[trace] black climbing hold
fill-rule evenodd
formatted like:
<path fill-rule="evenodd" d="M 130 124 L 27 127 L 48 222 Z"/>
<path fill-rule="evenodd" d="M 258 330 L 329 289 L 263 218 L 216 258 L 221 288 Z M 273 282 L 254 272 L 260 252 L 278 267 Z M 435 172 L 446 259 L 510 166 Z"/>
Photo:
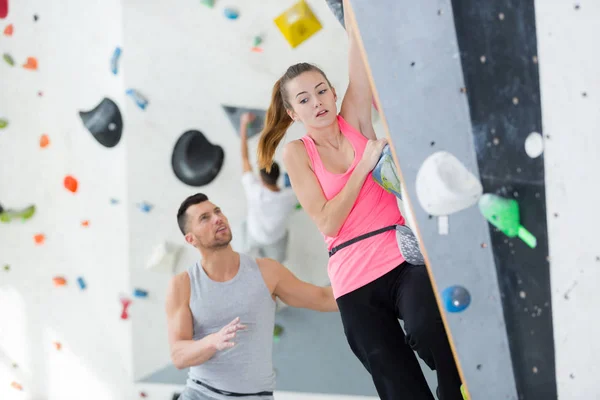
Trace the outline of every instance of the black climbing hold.
<path fill-rule="evenodd" d="M 37 22 L 39 18 L 40 17 L 36 14 L 33 15 L 34 22 Z"/>
<path fill-rule="evenodd" d="M 177 141 L 172 154 L 172 168 L 177 178 L 182 182 L 188 185 L 196 187 L 206 185 L 215 179 L 220 171 L 224 161 L 224 151 L 222 147 L 210 143 L 202 132 L 195 130 L 191 130 L 183 133 Z"/>
<path fill-rule="evenodd" d="M 121 138 L 123 126 L 123 120 L 119 109 L 116 103 L 110 99 L 104 98 L 95 108 L 89 111 L 80 111 L 79 114 L 85 126 L 99 143 L 106 147 L 111 148 L 117 145 Z"/>
<path fill-rule="evenodd" d="M 342 0 L 326 0 L 327 4 L 332 12 L 343 27 L 345 28 L 344 19 L 344 15 L 343 4 Z"/>

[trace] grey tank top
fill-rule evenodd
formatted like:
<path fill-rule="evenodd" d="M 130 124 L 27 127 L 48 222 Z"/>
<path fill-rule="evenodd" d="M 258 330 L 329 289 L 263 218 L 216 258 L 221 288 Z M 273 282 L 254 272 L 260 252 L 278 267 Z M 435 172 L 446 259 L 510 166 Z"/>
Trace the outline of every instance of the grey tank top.
<path fill-rule="evenodd" d="M 238 331 L 234 339 L 235 347 L 220 351 L 203 364 L 191 367 L 188 374 L 188 386 L 198 388 L 191 380 L 198 380 L 215 388 L 231 392 L 246 393 L 255 393 L 263 391 L 273 391 L 275 387 L 275 374 L 272 363 L 273 334 L 276 304 L 265 283 L 256 261 L 247 255 L 240 253 L 240 263 L 239 270 L 235 277 L 225 282 L 218 282 L 211 280 L 198 262 L 188 269 L 191 291 L 189 304 L 193 318 L 193 339 L 198 340 L 219 330 L 238 316 L 247 329 Z"/>

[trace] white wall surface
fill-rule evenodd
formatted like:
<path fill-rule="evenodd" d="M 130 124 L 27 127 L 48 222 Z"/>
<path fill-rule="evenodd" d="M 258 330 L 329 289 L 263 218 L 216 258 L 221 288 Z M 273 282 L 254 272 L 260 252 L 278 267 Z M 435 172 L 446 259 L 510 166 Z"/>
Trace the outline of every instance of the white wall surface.
<path fill-rule="evenodd" d="M 177 206 L 188 195 L 202 190 L 223 207 L 235 227 L 246 213 L 240 186 L 239 139 L 220 108 L 221 103 L 266 109 L 273 83 L 292 63 L 310 60 L 324 69 L 342 97 L 347 80 L 346 35 L 323 1 L 309 1 L 325 28 L 295 50 L 290 48 L 271 21 L 294 1 L 228 2 L 242 11 L 238 22 L 223 18 L 221 1 L 213 11 L 192 0 L 177 3 L 107 0 L 47 2 L 36 0 L 25 2 L 12 2 L 8 18 L 0 21 L 1 31 L 9 22 L 14 25 L 13 37 L 0 36 L 0 53 L 10 53 L 18 65 L 12 68 L 0 61 L 0 114 L 9 119 L 9 127 L 0 131 L 0 203 L 6 208 L 18 208 L 33 203 L 39 208 L 33 220 L 0 225 L 0 265 L 9 264 L 12 270 L 0 272 L 0 399 L 131 399 L 140 391 L 133 380 L 169 362 L 164 311 L 164 292 L 169 276 L 142 269 L 154 246 L 163 240 L 184 244 L 175 222 Z M 170 168 L 171 151 L 178 136 L 188 129 L 199 129 L 226 151 L 224 167 L 214 183 L 196 190 L 177 181 Z M 289 267 L 301 278 L 321 284 L 327 282 L 325 245 L 309 218 L 300 210 L 293 218 Z M 94 108 L 106 96 L 118 103 L 125 121 L 121 144 L 111 150 L 100 146 L 82 124 L 77 112 Z M 136 286 L 150 291 L 148 299 L 134 299 L 127 322 L 120 319 L 119 293 L 130 294 Z M 124 93 L 129 86 L 137 89 L 151 100 L 146 112 L 138 109 Z M 119 76 L 111 74 L 109 61 L 115 46 L 123 47 Z M 65 174 L 71 174 L 79 180 L 79 191 L 74 195 L 62 187 Z M 249 52 L 252 36 L 265 33 L 264 53 Z M 169 388 L 144 387 L 150 398 L 170 398 Z M 39 71 L 29 71 L 19 67 L 29 55 L 39 58 Z M 342 399 L 331 396 L 280 394 L 280 399 Z M 191 248 L 181 256 L 179 271 L 198 258 Z M 143 200 L 155 205 L 150 214 L 141 213 L 135 205 Z M 67 277 L 67 287 L 57 288 L 51 284 L 54 275 Z M 32 236 L 37 233 L 47 234 L 44 245 L 34 245 Z M 48 133 L 51 145 L 40 150 L 39 136 Z M 302 127 L 293 127 L 286 141 L 303 135 Z M 75 279 L 83 275 L 88 288 L 81 292 Z M 25 389 L 19 392 L 9 386 L 15 380 Z M 253 158 L 257 139 L 249 143 Z M 90 220 L 90 227 L 83 228 L 80 221 Z M 111 197 L 121 201 L 116 206 L 110 203 Z M 58 352 L 53 341 L 63 344 Z"/>
<path fill-rule="evenodd" d="M 595 315 L 600 306 L 597 286 L 600 281 L 600 242 L 597 232 L 599 223 L 598 208 L 600 161 L 600 78 L 598 72 L 599 53 L 590 49 L 598 47 L 600 10 L 600 3 L 591 1 L 568 3 L 536 1 L 538 48 L 542 102 L 547 209 L 553 302 L 553 316 L 558 390 L 560 399 L 599 398 L 600 386 L 597 378 L 600 326 Z"/>

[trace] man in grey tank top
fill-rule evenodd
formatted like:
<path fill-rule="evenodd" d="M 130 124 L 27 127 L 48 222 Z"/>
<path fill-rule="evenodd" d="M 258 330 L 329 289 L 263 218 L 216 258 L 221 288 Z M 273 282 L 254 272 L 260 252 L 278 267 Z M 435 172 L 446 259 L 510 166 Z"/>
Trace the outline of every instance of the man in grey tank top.
<path fill-rule="evenodd" d="M 188 381 L 179 400 L 226 400 L 235 397 L 242 397 L 248 400 L 272 400 L 275 386 L 275 376 L 272 363 L 272 350 L 276 297 L 291 306 L 326 312 L 339 311 L 330 287 L 319 287 L 299 280 L 287 269 L 277 261 L 266 258 L 256 260 L 246 255 L 235 252 L 231 247 L 232 233 L 227 219 L 219 208 L 207 199 L 206 195 L 199 193 L 189 197 L 181 204 L 177 217 L 179 227 L 186 241 L 201 252 L 201 260 L 184 272 L 177 275 L 170 281 L 166 303 L 169 341 L 172 361 L 178 369 L 189 368 Z"/>

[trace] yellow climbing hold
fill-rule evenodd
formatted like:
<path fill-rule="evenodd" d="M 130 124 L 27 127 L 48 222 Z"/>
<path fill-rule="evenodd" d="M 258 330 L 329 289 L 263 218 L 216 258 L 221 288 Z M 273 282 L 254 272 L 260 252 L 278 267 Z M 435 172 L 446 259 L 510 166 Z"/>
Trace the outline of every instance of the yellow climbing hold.
<path fill-rule="evenodd" d="M 301 0 L 288 9 L 274 20 L 275 23 L 293 49 L 317 32 L 323 28 L 321 24 L 305 0 Z"/>

